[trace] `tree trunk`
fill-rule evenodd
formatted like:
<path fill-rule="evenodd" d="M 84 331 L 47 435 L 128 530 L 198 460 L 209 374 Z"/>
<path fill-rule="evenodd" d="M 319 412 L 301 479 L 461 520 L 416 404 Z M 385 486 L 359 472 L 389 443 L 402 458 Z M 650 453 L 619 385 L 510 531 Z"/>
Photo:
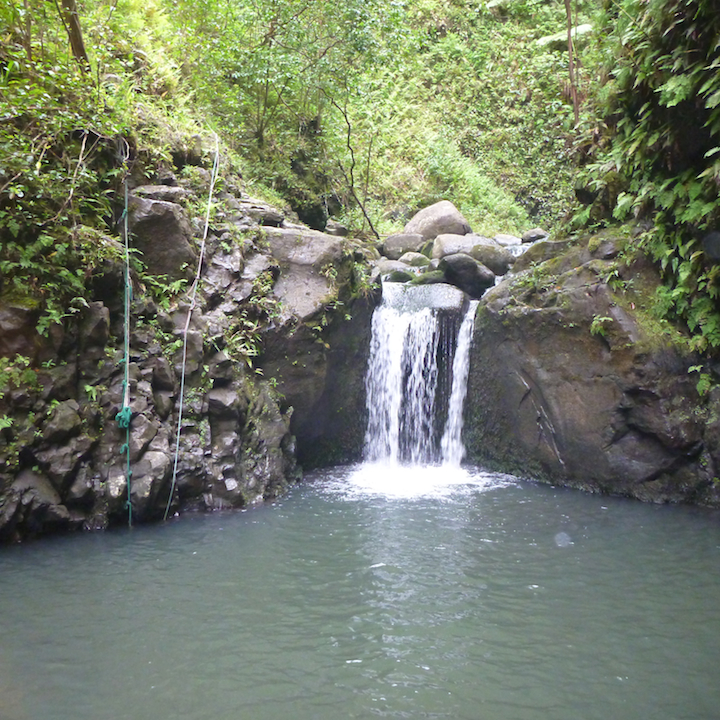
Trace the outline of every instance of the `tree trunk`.
<path fill-rule="evenodd" d="M 68 35 L 73 55 L 80 65 L 83 70 L 88 71 L 90 68 L 90 62 L 85 48 L 76 4 L 76 0 L 60 0 L 62 8 L 58 7 L 59 10 Z"/>

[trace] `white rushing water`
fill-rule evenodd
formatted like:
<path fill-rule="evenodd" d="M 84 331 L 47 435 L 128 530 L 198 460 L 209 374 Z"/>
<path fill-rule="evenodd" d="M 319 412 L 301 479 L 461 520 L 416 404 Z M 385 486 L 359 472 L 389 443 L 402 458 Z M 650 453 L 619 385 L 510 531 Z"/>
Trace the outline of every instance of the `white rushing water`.
<path fill-rule="evenodd" d="M 457 346 L 453 363 L 453 377 L 452 388 L 448 408 L 448 416 L 441 443 L 443 463 L 454 466 L 459 466 L 465 456 L 465 450 L 462 440 L 463 416 L 464 403 L 467 392 L 467 384 L 475 316 L 478 301 L 472 301 L 463 319 L 458 336 Z"/>
<path fill-rule="evenodd" d="M 371 346 L 366 385 L 369 421 L 365 438 L 365 460 L 370 463 L 403 464 L 415 467 L 439 463 L 458 467 L 463 459 L 462 420 L 466 390 L 476 302 L 470 302 L 456 337 L 454 331 L 464 300 L 462 294 L 442 286 L 406 288 L 393 284 L 385 284 L 382 305 L 376 309 L 373 317 Z M 447 417 L 441 436 L 437 417 Z"/>

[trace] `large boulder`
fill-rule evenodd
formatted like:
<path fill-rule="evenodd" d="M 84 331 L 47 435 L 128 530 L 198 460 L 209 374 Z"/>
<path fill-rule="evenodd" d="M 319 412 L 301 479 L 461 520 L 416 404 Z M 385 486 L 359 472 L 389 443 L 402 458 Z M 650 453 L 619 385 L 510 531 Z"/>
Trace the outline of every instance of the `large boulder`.
<path fill-rule="evenodd" d="M 426 240 L 430 240 L 444 233 L 464 235 L 472 232 L 469 224 L 457 208 L 450 201 L 440 201 L 419 211 L 407 224 L 404 229 L 404 233 L 420 234 Z"/>
<path fill-rule="evenodd" d="M 427 240 L 421 234 L 417 233 L 402 233 L 389 236 L 383 243 L 383 252 L 386 257 L 391 260 L 398 260 L 400 257 L 408 252 L 419 252 Z"/>
<path fill-rule="evenodd" d="M 549 237 L 549 233 L 545 230 L 539 227 L 536 227 L 531 229 L 524 232 L 521 238 L 523 243 L 528 243 L 535 242 L 539 240 L 543 240 Z"/>
<path fill-rule="evenodd" d="M 470 256 L 492 271 L 496 276 L 501 276 L 506 274 L 515 261 L 515 257 L 509 251 L 502 247 L 489 244 L 479 244 L 474 246 L 469 252 Z"/>
<path fill-rule="evenodd" d="M 426 267 L 430 265 L 430 259 L 421 253 L 413 252 L 407 252 L 400 257 L 399 261 L 411 267 Z"/>
<path fill-rule="evenodd" d="M 307 319 L 320 310 L 331 294 L 332 282 L 327 269 L 341 261 L 344 240 L 339 237 L 304 228 L 268 228 L 266 231 L 272 257 L 278 262 L 281 273 L 272 291 L 281 303 L 281 316 L 284 322 L 294 316 L 302 320 Z"/>
<path fill-rule="evenodd" d="M 177 203 L 131 195 L 130 199 L 128 220 L 131 233 L 131 245 L 139 249 L 149 272 L 158 275 L 166 275 L 173 280 L 191 275 L 197 258 L 192 246 L 192 230 L 184 209 Z"/>
<path fill-rule="evenodd" d="M 376 267 L 381 276 L 385 276 L 395 271 L 406 271 L 408 267 L 407 264 L 398 260 L 381 259 L 377 262 Z"/>
<path fill-rule="evenodd" d="M 487 268 L 468 255 L 460 253 L 443 257 L 438 268 L 443 272 L 448 282 L 460 288 L 472 298 L 480 298 L 486 290 L 495 283 L 495 275 Z"/>
<path fill-rule="evenodd" d="M 466 235 L 450 233 L 444 233 L 437 236 L 434 240 L 431 255 L 433 259 L 440 259 L 448 255 L 459 253 L 463 253 L 468 254 L 477 243 L 478 236 L 471 234 Z"/>
<path fill-rule="evenodd" d="M 589 490 L 635 497 L 645 500 L 720 504 L 720 494 L 711 481 L 718 472 L 718 441 L 702 421 L 703 413 L 717 418 L 720 402 L 704 409 L 687 368 L 693 361 L 645 332 L 637 314 L 643 298 L 618 298 L 603 280 L 608 273 L 606 264 L 583 248 L 570 248 L 564 253 L 530 270 L 512 276 L 486 294 L 478 310 L 468 388 L 465 438 L 470 457 L 475 461 L 528 476 Z M 651 295 L 656 280 L 651 267 L 633 268 L 634 279 Z"/>

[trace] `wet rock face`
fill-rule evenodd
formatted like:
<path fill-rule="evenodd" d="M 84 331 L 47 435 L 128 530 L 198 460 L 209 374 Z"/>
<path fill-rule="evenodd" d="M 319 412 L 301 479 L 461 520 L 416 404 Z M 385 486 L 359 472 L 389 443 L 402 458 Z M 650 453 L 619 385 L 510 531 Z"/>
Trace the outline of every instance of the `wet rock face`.
<path fill-rule="evenodd" d="M 321 309 L 319 317 L 288 332 L 287 328 L 279 327 L 267 333 L 260 361 L 264 376 L 276 378 L 281 407 L 291 413 L 290 428 L 296 439 L 298 460 L 305 468 L 357 461 L 361 458 L 365 428 L 365 377 L 371 329 L 371 320 L 376 298 L 361 298 L 347 299 L 342 306 L 342 313 L 331 314 L 327 325 L 321 328 L 324 316 Z"/>
<path fill-rule="evenodd" d="M 18 354 L 31 357 L 36 354 L 39 340 L 35 327 L 37 320 L 37 314 L 32 308 L 16 303 L 7 303 L 0 306 L 0 357 L 12 357 Z"/>
<path fill-rule="evenodd" d="M 124 398 L 124 264 L 113 261 L 91 279 L 88 306 L 51 331 L 49 340 L 37 343 L 35 312 L 0 304 L 0 351 L 11 357 L 26 353 L 12 382 L 0 382 L 0 540 L 13 540 L 56 530 L 102 529 L 128 520 L 128 497 L 134 522 L 158 520 L 166 513 L 241 507 L 275 497 L 299 479 L 298 457 L 308 466 L 359 459 L 364 433 L 364 381 L 372 312 L 376 299 L 364 268 L 372 251 L 334 226 L 332 234 L 319 232 L 291 221 L 284 213 L 235 189 L 221 192 L 207 239 L 203 270 L 193 313 L 188 324 L 189 297 L 182 296 L 158 303 L 144 294 L 141 281 L 133 275 L 128 386 L 131 421 L 127 430 L 116 422 Z M 149 273 L 178 278 L 194 271 L 203 218 L 188 216 L 185 208 L 199 203 L 191 182 L 183 178 L 180 184 L 144 185 L 133 190 L 129 217 L 133 244 L 141 250 Z M 181 382 L 183 378 L 182 423 L 178 439 Z M 209 173 L 198 169 L 202 182 L 209 182 Z"/>
<path fill-rule="evenodd" d="M 704 413 L 715 418 L 720 407 L 715 400 L 701 401 L 687 370 L 692 360 L 646 336 L 630 303 L 622 303 L 602 279 L 608 275 L 607 265 L 595 256 L 602 253 L 602 243 L 592 254 L 585 248 L 558 249 L 562 254 L 533 270 L 522 272 L 487 292 L 477 312 L 466 409 L 466 442 L 471 459 L 530 476 L 595 492 L 616 494 L 657 502 L 688 502 L 720 506 L 720 495 L 711 478 L 718 476 L 718 441 L 714 428 L 703 423 Z"/>

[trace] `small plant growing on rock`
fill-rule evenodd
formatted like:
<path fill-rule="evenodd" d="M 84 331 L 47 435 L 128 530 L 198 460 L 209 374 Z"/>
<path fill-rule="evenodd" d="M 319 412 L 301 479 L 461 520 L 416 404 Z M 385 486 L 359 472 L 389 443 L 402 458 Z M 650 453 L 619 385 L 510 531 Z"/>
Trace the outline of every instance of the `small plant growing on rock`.
<path fill-rule="evenodd" d="M 590 326 L 590 331 L 592 335 L 598 335 L 606 338 L 608 329 L 608 324 L 612 323 L 612 318 L 605 316 L 595 316 Z"/>
<path fill-rule="evenodd" d="M 707 396 L 713 387 L 713 383 L 710 374 L 703 371 L 705 369 L 700 365 L 693 365 L 688 368 L 688 374 L 694 373 L 698 373 L 698 380 L 696 386 L 698 394 L 702 397 Z"/>

